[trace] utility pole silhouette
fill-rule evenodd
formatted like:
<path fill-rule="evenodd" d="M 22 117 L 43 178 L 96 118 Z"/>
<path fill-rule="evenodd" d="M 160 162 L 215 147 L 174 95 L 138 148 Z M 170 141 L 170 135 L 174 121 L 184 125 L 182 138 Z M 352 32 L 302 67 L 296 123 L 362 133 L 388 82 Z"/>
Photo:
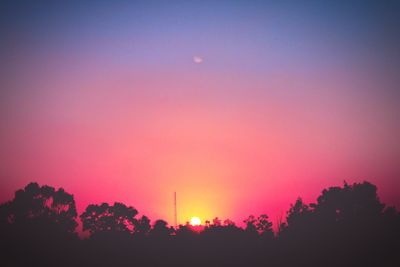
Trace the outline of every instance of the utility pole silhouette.
<path fill-rule="evenodd" d="M 177 195 L 175 191 L 174 193 L 174 218 L 175 228 L 176 230 L 178 225 L 177 220 Z"/>

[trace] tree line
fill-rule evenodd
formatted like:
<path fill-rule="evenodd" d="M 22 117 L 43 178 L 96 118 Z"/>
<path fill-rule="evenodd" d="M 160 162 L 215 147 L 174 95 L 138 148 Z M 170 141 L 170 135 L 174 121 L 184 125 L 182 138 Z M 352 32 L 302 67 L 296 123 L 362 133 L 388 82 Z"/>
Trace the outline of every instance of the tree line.
<path fill-rule="evenodd" d="M 0 253 L 2 266 L 329 266 L 400 266 L 400 213 L 393 207 L 387 206 L 381 202 L 377 194 L 377 187 L 369 182 L 349 184 L 345 183 L 341 186 L 331 187 L 322 191 L 315 203 L 306 204 L 300 197 L 291 205 L 284 219 L 278 223 L 278 231 L 274 233 L 269 217 L 265 214 L 257 216 L 250 215 L 244 222 L 244 227 L 240 227 L 228 219 L 223 221 L 217 218 L 207 222 L 201 232 L 195 230 L 188 224 L 173 228 L 165 220 L 157 220 L 153 222 L 145 215 L 139 216 L 136 208 L 117 202 L 88 205 L 83 213 L 79 215 L 83 230 L 89 232 L 89 237 L 81 240 L 77 234 L 78 222 L 78 215 L 73 195 L 60 188 L 30 183 L 22 189 L 16 191 L 13 199 L 0 205 Z"/>

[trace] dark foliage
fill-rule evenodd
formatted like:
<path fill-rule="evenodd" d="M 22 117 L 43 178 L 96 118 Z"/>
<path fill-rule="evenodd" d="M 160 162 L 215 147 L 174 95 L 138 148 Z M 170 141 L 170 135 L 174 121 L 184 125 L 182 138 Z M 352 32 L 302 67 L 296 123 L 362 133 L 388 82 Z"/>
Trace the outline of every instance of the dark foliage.
<path fill-rule="evenodd" d="M 128 207 L 121 203 L 116 202 L 112 207 L 107 203 L 103 203 L 100 205 L 89 205 L 84 212 L 80 217 L 82 221 L 84 231 L 88 230 L 91 234 L 93 237 L 93 235 L 109 233 L 113 234 L 124 233 L 133 233 L 135 225 L 138 223 L 135 217 L 138 213 L 137 210 L 132 207 Z"/>
<path fill-rule="evenodd" d="M 76 220 L 77 214 L 73 196 L 62 189 L 56 190 L 53 187 L 45 186 L 40 187 L 37 183 L 30 183 L 23 189 L 16 191 L 15 196 L 13 200 L 0 205 L 0 246 L 3 266 L 39 266 L 43 263 L 69 266 L 74 263 L 70 253 L 74 245 L 78 240 L 75 231 L 77 224 Z"/>
<path fill-rule="evenodd" d="M 63 190 L 31 183 L 21 190 L 17 191 L 13 200 L 0 205 L 0 252 L 3 266 L 253 266 L 400 266 L 400 214 L 395 208 L 386 206 L 381 203 L 377 195 L 377 187 L 367 182 L 350 185 L 346 183 L 341 187 L 333 187 L 323 190 L 316 203 L 306 204 L 299 197 L 288 211 L 285 222 L 280 222 L 278 233 L 274 234 L 268 216 L 264 214 L 257 217 L 252 215 L 244 220 L 244 228 L 239 227 L 229 219 L 223 221 L 218 218 L 208 221 L 200 230 L 189 225 L 182 225 L 175 229 L 162 220 L 157 220 L 152 224 L 149 218 L 145 216 L 137 217 L 138 211 L 121 203 L 94 205 L 89 205 L 80 216 L 83 229 L 91 234 L 87 239 L 79 239 L 75 231 L 77 215 L 73 196 Z"/>

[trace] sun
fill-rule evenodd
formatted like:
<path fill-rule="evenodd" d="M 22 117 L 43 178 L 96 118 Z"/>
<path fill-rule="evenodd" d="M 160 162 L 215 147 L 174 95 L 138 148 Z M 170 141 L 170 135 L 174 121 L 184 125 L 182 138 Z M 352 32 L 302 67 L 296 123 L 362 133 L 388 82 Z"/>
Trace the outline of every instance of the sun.
<path fill-rule="evenodd" d="M 201 225 L 201 219 L 197 217 L 192 217 L 190 221 L 190 224 L 193 226 L 197 226 Z"/>

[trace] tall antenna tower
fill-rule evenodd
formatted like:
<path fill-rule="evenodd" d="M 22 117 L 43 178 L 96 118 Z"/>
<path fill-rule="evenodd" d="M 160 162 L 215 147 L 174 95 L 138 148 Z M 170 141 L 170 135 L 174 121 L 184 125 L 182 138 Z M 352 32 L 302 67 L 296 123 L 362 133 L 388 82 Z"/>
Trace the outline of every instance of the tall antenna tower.
<path fill-rule="evenodd" d="M 177 222 L 177 195 L 175 191 L 174 193 L 174 218 L 175 228 L 176 230 L 178 225 Z"/>

